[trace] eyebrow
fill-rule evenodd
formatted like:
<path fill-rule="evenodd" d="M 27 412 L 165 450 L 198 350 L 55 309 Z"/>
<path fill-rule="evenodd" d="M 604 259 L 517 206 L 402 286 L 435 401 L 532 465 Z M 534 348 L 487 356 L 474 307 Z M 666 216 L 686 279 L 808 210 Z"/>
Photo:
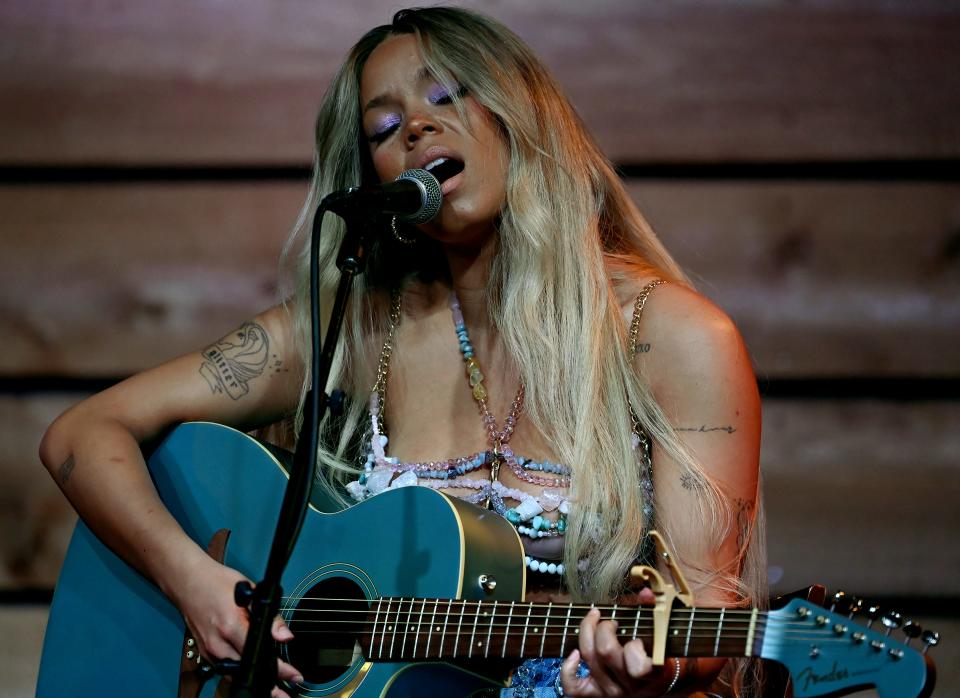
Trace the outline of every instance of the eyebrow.
<path fill-rule="evenodd" d="M 388 101 L 388 94 L 382 94 L 373 98 L 367 102 L 363 109 L 363 113 L 365 113 L 371 109 L 381 106 Z M 421 67 L 414 76 L 414 82 L 419 83 L 425 80 L 430 80 L 434 79 L 433 74 L 425 67 Z"/>

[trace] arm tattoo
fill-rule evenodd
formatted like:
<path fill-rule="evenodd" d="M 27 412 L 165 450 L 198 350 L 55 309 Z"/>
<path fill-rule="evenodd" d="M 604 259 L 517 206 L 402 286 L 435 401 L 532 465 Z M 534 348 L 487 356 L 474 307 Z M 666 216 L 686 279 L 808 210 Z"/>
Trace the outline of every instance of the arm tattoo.
<path fill-rule="evenodd" d="M 680 478 L 681 485 L 684 489 L 692 491 L 702 491 L 704 488 L 704 484 L 691 473 L 684 473 Z"/>
<path fill-rule="evenodd" d="M 67 460 L 60 465 L 58 470 L 58 474 L 61 486 L 66 484 L 70 477 L 75 467 L 75 459 L 73 455 L 70 455 Z"/>
<path fill-rule="evenodd" d="M 732 434 L 737 431 L 736 427 L 730 425 L 724 426 L 712 426 L 702 425 L 699 427 L 680 427 L 676 428 L 676 431 L 681 432 L 691 432 L 706 433 L 718 431 L 722 431 L 728 434 Z"/>
<path fill-rule="evenodd" d="M 264 373 L 270 356 L 268 335 L 261 325 L 248 321 L 236 331 L 207 348 L 202 353 L 205 359 L 199 370 L 214 394 L 225 393 L 234 400 L 238 400 L 249 392 L 249 382 Z M 278 369 L 280 363 L 275 360 L 274 369 Z"/>

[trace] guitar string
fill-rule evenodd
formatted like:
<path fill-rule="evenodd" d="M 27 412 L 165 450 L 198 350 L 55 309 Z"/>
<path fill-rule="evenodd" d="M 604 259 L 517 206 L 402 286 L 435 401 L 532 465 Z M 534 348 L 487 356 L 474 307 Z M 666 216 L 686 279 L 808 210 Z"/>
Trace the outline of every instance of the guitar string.
<path fill-rule="evenodd" d="M 850 637 L 825 636 L 820 634 L 794 632 L 781 634 L 767 639 L 760 635 L 755 639 L 765 647 L 776 647 L 798 642 L 814 641 L 823 646 L 840 643 L 854 647 Z M 374 633 L 358 629 L 355 634 L 373 637 L 382 635 L 422 637 L 433 634 L 429 628 L 402 630 L 391 630 Z M 489 624 L 484 624 L 482 630 L 488 630 L 491 638 L 519 639 L 524 633 L 518 630 L 511 632 L 497 632 L 495 628 L 506 628 L 506 625 L 494 625 L 491 631 Z M 552 632 L 548 627 L 548 632 L 536 632 L 530 631 L 526 633 L 528 638 L 559 638 L 577 636 L 575 632 Z M 345 635 L 342 628 L 299 630 L 297 635 L 315 635 L 322 634 Z M 724 635 L 721 639 L 721 646 L 728 644 L 735 644 L 739 646 L 751 636 L 747 633 L 734 635 Z M 713 643 L 716 638 L 716 633 L 703 633 L 690 635 L 692 642 L 701 640 Z M 454 637 L 459 638 L 467 636 L 466 630 L 460 633 L 436 631 L 445 638 Z M 686 635 L 668 636 L 667 641 L 675 644 L 686 641 Z M 620 634 L 616 637 L 635 639 L 632 635 Z M 871 646 L 865 643 L 861 645 L 865 649 Z"/>
<path fill-rule="evenodd" d="M 339 610 L 331 612 L 341 615 L 349 613 L 362 614 L 365 619 L 312 619 L 292 616 L 285 619 L 288 625 L 296 625 L 300 626 L 313 623 L 371 624 L 375 625 L 391 622 L 390 615 L 394 624 L 401 623 L 400 616 L 404 616 L 407 623 L 419 622 L 422 626 L 424 620 L 418 611 L 396 611 L 384 612 L 385 617 L 382 621 L 371 617 L 371 612 L 363 610 Z M 797 621 L 788 621 L 776 618 L 765 618 L 758 616 L 754 626 L 755 630 L 764 630 L 769 626 L 774 629 L 781 629 L 786 632 L 795 631 L 808 631 L 819 635 L 836 632 L 833 625 L 827 624 L 812 629 L 808 623 Z M 467 624 L 490 627 L 489 619 L 491 614 L 430 612 L 431 620 L 428 624 L 451 617 L 466 619 Z M 628 615 L 616 620 L 625 628 L 633 624 L 635 628 L 647 630 L 656 627 L 652 618 L 637 618 Z M 726 636 L 734 632 L 748 632 L 751 624 L 747 619 L 733 619 L 722 624 L 722 635 Z M 529 619 L 535 625 L 550 626 L 553 620 L 552 625 L 567 624 L 566 618 L 562 616 L 552 616 L 530 615 Z M 700 630 L 708 630 L 711 637 L 717 634 L 717 624 L 706 621 L 694 620 L 693 626 Z M 303 609 L 318 613 L 325 613 L 324 609 Z M 516 615 L 526 623 L 527 616 L 521 613 Z M 678 632 L 686 637 L 686 632 L 677 627 L 673 629 Z M 504 618 L 506 614 L 499 611 L 495 617 Z M 877 631 L 867 628 L 862 629 L 878 635 Z M 685 626 L 689 623 L 677 622 L 676 626 Z M 575 620 L 579 626 L 580 618 L 571 618 Z M 861 627 L 854 625 L 854 632 Z M 851 630 L 847 627 L 845 633 Z M 515 621 L 511 620 L 508 625 Z"/>
<path fill-rule="evenodd" d="M 808 641 L 829 644 L 843 643 L 849 645 L 855 640 L 848 636 L 834 636 L 825 630 L 819 632 L 807 628 L 768 635 L 763 632 L 756 632 L 756 640 L 766 647 L 778 647 L 786 643 Z M 377 635 L 407 636 L 412 635 L 417 637 L 438 632 L 444 637 L 461 637 L 467 633 L 435 631 L 428 628 L 417 628 L 381 630 Z M 344 628 L 326 629 L 304 629 L 302 625 L 311 621 L 304 621 L 297 624 L 296 630 L 298 635 L 331 634 L 343 634 Z M 579 634 L 571 630 L 554 632 L 558 628 L 547 626 L 545 632 L 528 633 L 528 636 L 554 638 L 571 637 Z M 727 631 L 722 634 L 720 642 L 740 644 L 750 638 L 750 633 L 742 631 L 732 632 Z M 493 632 L 494 628 L 508 628 L 511 624 L 482 623 L 477 626 L 490 631 L 493 637 L 518 637 L 521 633 L 517 630 L 513 633 L 505 633 Z M 717 636 L 714 631 L 708 632 L 692 632 L 689 636 L 690 641 L 704 640 L 713 643 Z M 621 633 L 617 637 L 632 638 L 652 635 L 653 627 L 636 628 L 637 635 Z M 678 642 L 687 641 L 686 633 L 668 636 L 668 641 Z M 312 621 L 317 624 L 326 625 L 333 623 L 343 623 L 356 627 L 357 623 L 350 621 Z M 357 627 L 354 633 L 374 635 L 373 630 Z M 905 647 L 911 647 L 890 636 L 882 636 L 884 640 L 889 640 Z M 865 640 L 860 642 L 865 648 L 869 646 Z M 375 625 L 370 622 L 363 625 Z M 883 648 L 874 650 L 880 652 Z"/>
<path fill-rule="evenodd" d="M 480 602 L 482 608 L 493 605 L 494 600 L 446 599 L 421 599 L 405 597 L 387 597 L 368 599 L 324 597 L 306 597 L 284 596 L 283 601 L 299 601 L 344 602 L 354 604 L 367 604 L 368 610 L 375 611 L 374 603 L 380 601 L 409 604 L 413 602 L 417 608 L 435 603 L 460 605 L 465 608 L 469 605 L 475 607 Z M 615 607 L 611 604 L 598 605 L 594 604 L 564 604 L 541 602 L 518 602 L 518 608 L 549 609 L 565 614 L 567 609 L 588 611 L 594 607 L 602 611 L 613 611 Z M 718 614 L 722 612 L 725 616 L 738 615 L 752 616 L 754 609 L 697 607 L 695 608 L 676 608 L 673 613 L 683 612 L 701 614 Z M 616 607 L 617 612 L 632 608 L 653 609 L 653 606 L 618 605 Z M 760 615 L 774 614 L 778 611 L 765 611 L 757 609 Z"/>
<path fill-rule="evenodd" d="M 380 631 L 397 635 L 406 634 L 425 634 L 434 632 L 429 626 L 435 625 L 435 621 L 428 622 L 425 628 L 422 621 L 411 619 L 399 620 L 363 621 L 335 619 L 325 620 L 291 620 L 287 626 L 320 625 L 345 625 L 358 627 L 357 633 L 365 633 L 364 626 L 391 625 L 390 629 Z M 783 631 L 770 636 L 771 641 L 781 637 L 791 638 L 806 637 L 828 641 L 851 642 L 851 638 L 846 635 L 831 634 L 831 629 L 825 628 L 818 630 L 809 627 L 794 629 L 777 629 Z M 558 636 L 576 634 L 575 629 L 570 629 L 559 632 L 551 632 L 560 629 L 555 625 L 536 626 L 535 631 L 538 636 Z M 741 640 L 750 636 L 749 628 L 735 628 L 722 631 L 721 640 Z M 474 625 L 483 629 L 517 627 L 511 622 L 505 623 L 489 622 L 484 618 L 478 618 Z M 717 632 L 711 628 L 697 628 L 697 632 L 690 632 L 689 638 L 716 638 Z M 687 633 L 678 633 L 669 635 L 668 640 L 679 641 L 688 637 Z M 655 626 L 647 623 L 635 627 L 637 632 L 653 630 Z M 890 636 L 881 637 L 900 643 L 897 639 Z M 538 632 L 542 626 L 548 632 L 542 633 Z M 621 630 L 629 630 L 628 622 Z M 307 630 L 306 632 L 327 632 Z M 338 628 L 329 632 L 339 632 Z M 444 634 L 448 635 L 453 631 L 448 631 Z M 396 631 L 391 626 L 397 626 Z M 766 631 L 766 627 L 759 630 Z"/>
<path fill-rule="evenodd" d="M 453 610 L 452 606 L 458 606 L 463 610 L 477 607 L 478 602 L 480 609 L 491 608 L 494 600 L 444 599 L 422 599 L 403 597 L 387 597 L 368 599 L 325 597 L 303 597 L 285 596 L 282 601 L 294 601 L 343 602 L 351 604 L 366 604 L 365 609 L 332 608 L 326 609 L 317 609 L 287 606 L 280 610 L 339 612 L 377 612 L 373 602 L 388 601 L 390 605 L 397 604 L 413 604 L 412 608 L 417 609 L 424 608 L 423 612 L 433 612 L 429 604 L 448 606 L 444 613 L 463 615 Z M 766 617 L 779 620 L 779 610 L 763 610 L 747 608 L 680 607 L 672 610 L 671 616 L 695 614 L 698 618 L 722 615 L 725 621 L 732 616 L 746 616 L 752 618 L 755 610 L 760 618 Z M 616 605 L 578 604 L 565 604 L 537 602 L 517 602 L 521 611 L 526 608 L 547 610 L 561 618 L 565 617 L 568 608 L 572 611 L 596 608 L 603 612 L 619 612 L 637 608 L 653 611 L 654 606 Z M 855 623 L 855 619 L 839 615 L 825 608 L 814 606 L 807 608 L 812 616 L 828 613 L 833 617 L 827 620 Z M 420 612 L 409 610 L 400 612 Z"/>
<path fill-rule="evenodd" d="M 425 623 L 418 619 L 386 619 L 378 621 L 371 620 L 335 619 L 292 619 L 287 622 L 288 626 L 346 625 L 359 628 L 391 625 L 389 630 L 380 632 L 407 633 L 432 632 L 429 626 L 436 626 L 436 620 Z M 832 629 L 826 628 L 818 629 L 806 627 L 801 628 L 757 626 L 753 629 L 754 633 L 759 631 L 765 633 L 769 630 L 780 631 L 770 635 L 771 639 L 778 636 L 791 637 L 802 635 L 813 637 L 821 637 L 827 640 L 837 639 L 843 641 L 851 640 L 847 634 L 837 634 Z M 682 632 L 675 628 L 668 638 L 705 637 L 716 638 L 717 629 L 695 625 L 690 633 Z M 467 620 L 467 625 L 485 628 L 518 627 L 512 620 L 505 623 L 499 622 L 495 617 L 491 623 L 487 618 L 477 618 L 474 624 Z M 752 631 L 748 628 L 724 628 L 720 634 L 722 639 L 734 639 L 748 637 Z M 656 626 L 650 623 L 635 624 L 631 632 L 643 633 L 652 632 Z M 533 624 L 536 629 L 544 628 L 549 631 L 559 630 L 558 624 Z M 560 634 L 578 634 L 575 626 L 562 630 Z M 630 623 L 626 623 L 618 629 L 625 632 L 631 630 Z M 896 637 L 884 635 L 879 637 L 899 642 Z M 414 625 L 418 626 L 417 630 L 411 629 Z M 397 626 L 397 630 L 393 630 L 392 626 Z"/>
<path fill-rule="evenodd" d="M 412 606 L 404 609 L 399 602 L 396 609 L 381 609 L 381 614 L 395 616 L 399 615 L 414 616 L 428 615 L 442 618 L 446 617 L 487 618 L 495 612 L 478 612 L 474 602 L 460 602 L 460 609 L 449 608 Z M 724 627 L 737 624 L 750 624 L 753 620 L 753 611 L 728 611 L 721 616 L 717 611 L 709 612 L 705 609 L 685 609 L 681 608 L 672 610 L 671 620 L 687 618 L 695 612 L 696 616 L 695 624 L 713 624 L 709 616 L 722 617 Z M 292 615 L 312 613 L 377 615 L 377 609 L 371 606 L 360 608 L 348 608 L 342 607 L 320 608 L 287 607 L 280 610 Z M 784 619 L 763 611 L 757 611 L 756 624 L 773 623 L 808 627 L 811 620 Z M 540 606 L 557 612 L 544 615 L 536 614 L 528 615 L 531 620 L 550 620 L 566 621 L 566 606 L 555 606 Z M 616 612 L 627 611 L 618 620 L 624 622 L 638 621 L 637 614 L 628 611 L 635 606 L 618 608 Z M 821 627 L 825 628 L 852 621 L 839 619 L 829 619 Z M 644 618 L 645 611 L 653 612 L 652 607 L 641 607 L 639 622 L 651 622 Z M 590 610 L 590 606 L 571 607 L 571 610 Z M 507 615 L 503 610 L 497 610 L 495 615 L 502 616 Z M 520 612 L 513 615 L 526 617 L 521 606 Z M 295 618 L 291 622 L 308 622 L 304 619 Z M 608 615 L 601 620 L 611 620 Z M 876 632 L 869 628 L 862 629 Z M 856 628 L 860 625 L 852 623 Z M 359 600 L 352 600 L 362 604 Z"/>

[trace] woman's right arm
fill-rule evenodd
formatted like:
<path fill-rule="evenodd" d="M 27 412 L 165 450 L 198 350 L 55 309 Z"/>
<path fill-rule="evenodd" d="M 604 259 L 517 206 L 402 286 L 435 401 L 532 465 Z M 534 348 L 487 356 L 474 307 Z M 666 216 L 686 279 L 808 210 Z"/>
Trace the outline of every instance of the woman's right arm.
<path fill-rule="evenodd" d="M 238 658 L 246 633 L 247 615 L 233 603 L 233 586 L 244 576 L 215 562 L 186 535 L 161 502 L 149 476 L 139 445 L 156 437 L 172 425 L 189 420 L 215 421 L 245 430 L 279 420 L 295 409 L 304 370 L 293 344 L 289 315 L 281 306 L 265 312 L 202 351 L 189 354 L 132 377 L 84 401 L 65 412 L 49 427 L 40 445 L 40 459 L 88 526 L 115 552 L 158 585 L 171 601 L 179 608 L 206 658 Z M 292 636 L 279 620 L 274 626 L 274 637 L 282 641 Z M 292 667 L 281 665 L 281 678 L 295 680 L 297 673 Z"/>

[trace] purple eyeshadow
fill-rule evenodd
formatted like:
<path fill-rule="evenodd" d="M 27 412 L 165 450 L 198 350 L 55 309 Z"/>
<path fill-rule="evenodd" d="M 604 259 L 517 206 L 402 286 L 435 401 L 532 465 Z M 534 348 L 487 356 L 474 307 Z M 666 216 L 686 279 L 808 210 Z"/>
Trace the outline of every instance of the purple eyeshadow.
<path fill-rule="evenodd" d="M 396 126 L 400 123 L 401 119 L 399 115 L 391 113 L 384 116 L 376 122 L 374 133 L 376 135 L 384 132 Z"/>
<path fill-rule="evenodd" d="M 432 86 L 428 94 L 428 101 L 432 104 L 437 104 L 443 99 L 451 97 L 451 93 L 442 85 L 437 84 L 437 85 Z"/>

